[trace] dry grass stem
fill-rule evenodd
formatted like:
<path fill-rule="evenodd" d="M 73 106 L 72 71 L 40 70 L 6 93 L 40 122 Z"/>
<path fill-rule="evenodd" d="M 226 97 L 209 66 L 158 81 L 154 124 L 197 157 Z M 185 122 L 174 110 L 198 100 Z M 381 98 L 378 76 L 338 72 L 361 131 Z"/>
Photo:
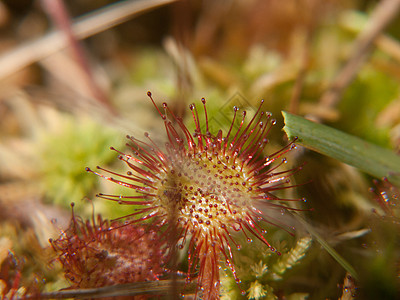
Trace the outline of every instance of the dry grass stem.
<path fill-rule="evenodd" d="M 400 8 L 400 0 L 386 0 L 379 3 L 374 10 L 370 19 L 365 28 L 358 36 L 355 42 L 352 54 L 342 69 L 337 74 L 330 87 L 322 96 L 320 100 L 321 105 L 329 107 L 334 107 L 340 100 L 342 93 L 355 77 L 360 69 L 367 59 L 373 47 L 374 42 L 391 21 L 392 21 L 398 16 L 398 12 Z"/>
<path fill-rule="evenodd" d="M 88 37 L 99 33 L 122 23 L 131 18 L 147 11 L 176 1 L 177 0 L 144 0 L 140 1 L 124 1 L 105 7 L 94 12 L 78 18 L 72 24 L 72 29 L 77 39 L 84 39 Z M 0 80 L 1 80 L 24 68 L 53 54 L 68 46 L 68 41 L 62 31 L 55 30 L 36 40 L 28 42 L 4 54 L 0 58 Z"/>

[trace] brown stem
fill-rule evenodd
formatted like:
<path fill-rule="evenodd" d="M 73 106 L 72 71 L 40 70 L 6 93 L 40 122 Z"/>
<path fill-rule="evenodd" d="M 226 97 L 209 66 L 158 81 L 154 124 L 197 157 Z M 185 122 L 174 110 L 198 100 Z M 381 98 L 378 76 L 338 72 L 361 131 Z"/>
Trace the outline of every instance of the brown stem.
<path fill-rule="evenodd" d="M 301 63 L 300 68 L 298 72 L 292 92 L 289 107 L 289 112 L 296 114 L 298 113 L 298 109 L 302 90 L 304 85 L 304 82 L 307 71 L 309 64 L 310 58 L 311 30 L 309 30 L 304 33 L 306 36 L 301 55 Z"/>
<path fill-rule="evenodd" d="M 86 56 L 81 45 L 73 32 L 69 14 L 62 0 L 43 0 L 43 5 L 51 19 L 52 19 L 58 28 L 65 34 L 73 56 L 83 72 L 86 83 L 93 97 L 106 106 L 111 111 L 115 113 L 115 110 L 111 106 L 108 98 L 103 91 L 97 84 L 94 80 L 92 72 Z"/>
<path fill-rule="evenodd" d="M 375 40 L 386 27 L 398 14 L 400 6 L 400 0 L 383 0 L 377 5 L 365 29 L 360 33 L 355 42 L 352 54 L 344 66 L 335 77 L 330 87 L 322 96 L 320 101 L 321 105 L 328 107 L 334 107 L 340 100 L 342 94 L 349 84 L 351 83 L 362 66 L 366 61 L 370 54 Z"/>

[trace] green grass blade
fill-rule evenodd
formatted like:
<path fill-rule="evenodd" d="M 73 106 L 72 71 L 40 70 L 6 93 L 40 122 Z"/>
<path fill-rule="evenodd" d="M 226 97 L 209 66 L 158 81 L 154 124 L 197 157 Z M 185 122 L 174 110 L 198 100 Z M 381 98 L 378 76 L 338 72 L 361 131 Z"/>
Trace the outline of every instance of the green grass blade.
<path fill-rule="evenodd" d="M 336 159 L 340 161 L 353 166 L 377 178 L 387 177 L 394 185 L 400 186 L 400 157 L 390 150 L 378 146 L 365 141 L 357 137 L 345 133 L 327 126 L 310 121 L 298 116 L 283 111 L 282 113 L 285 121 L 285 125 L 283 129 L 290 139 L 298 137 L 296 144 L 302 145 L 307 148 Z"/>
<path fill-rule="evenodd" d="M 315 240 L 317 240 L 320 244 L 338 263 L 349 273 L 350 273 L 353 278 L 357 279 L 359 278 L 357 273 L 350 263 L 349 263 L 334 249 L 313 229 L 311 225 L 310 225 L 301 217 L 297 214 L 294 214 L 295 218 L 302 224 Z"/>

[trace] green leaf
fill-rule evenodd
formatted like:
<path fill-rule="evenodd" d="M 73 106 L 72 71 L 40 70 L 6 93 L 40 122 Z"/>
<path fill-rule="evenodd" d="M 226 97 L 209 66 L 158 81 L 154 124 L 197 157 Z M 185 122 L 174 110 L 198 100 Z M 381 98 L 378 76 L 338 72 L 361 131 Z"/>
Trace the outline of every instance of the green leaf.
<path fill-rule="evenodd" d="M 336 159 L 345 163 L 353 166 L 375 177 L 380 178 L 386 177 L 395 185 L 400 186 L 400 156 L 396 155 L 393 151 L 375 145 L 356 137 L 327 126 L 310 121 L 298 116 L 283 111 L 282 113 L 285 120 L 285 125 L 283 129 L 290 139 L 298 137 L 296 144 L 302 145 L 307 148 Z"/>

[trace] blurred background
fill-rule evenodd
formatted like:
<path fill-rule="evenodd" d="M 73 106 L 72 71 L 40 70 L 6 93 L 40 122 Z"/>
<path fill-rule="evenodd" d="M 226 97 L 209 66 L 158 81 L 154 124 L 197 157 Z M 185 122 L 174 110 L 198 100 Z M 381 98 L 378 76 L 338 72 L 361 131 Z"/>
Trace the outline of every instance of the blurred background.
<path fill-rule="evenodd" d="M 85 167 L 94 168 L 98 165 L 122 172 L 126 172 L 110 145 L 124 152 L 127 134 L 140 138 L 149 131 L 156 142 L 165 142 L 164 125 L 146 94 L 150 90 L 159 106 L 165 100 L 176 115 L 182 116 L 190 130 L 194 130 L 188 105 L 206 97 L 212 132 L 229 129 L 234 104 L 251 112 L 257 108 L 261 99 L 265 100 L 264 106 L 277 120 L 267 151 L 274 152 L 288 143 L 283 128 L 282 110 L 315 120 L 397 152 L 400 148 L 400 21 L 397 1 L 287 0 L 120 1 L 92 0 L 1 0 L 0 5 L 0 266 L 0 279 L 4 279 L 6 258 L 10 251 L 23 262 L 22 285 L 37 276 L 46 278 L 45 290 L 52 291 L 67 286 L 59 266 L 48 267 L 51 256 L 48 239 L 56 237 L 67 227 L 71 216 L 70 202 L 75 202 L 75 211 L 84 217 L 90 217 L 94 208 L 103 218 L 110 219 L 129 213 L 129 209 L 94 197 L 96 193 L 126 193 L 121 189 L 85 172 Z M 349 283 L 345 270 L 317 242 L 313 242 L 303 260 L 285 277 L 274 283 L 274 293 L 242 296 L 252 299 L 397 299 L 400 273 L 398 190 L 392 185 L 373 181 L 372 177 L 336 160 L 300 147 L 289 155 L 291 166 L 308 163 L 295 177 L 300 187 L 290 191 L 291 197 L 308 199 L 302 209 L 314 209 L 304 213 L 307 222 L 356 269 L 360 276 L 356 283 Z M 295 238 L 284 236 L 290 246 L 303 232 Z M 282 244 L 282 237 L 278 232 L 273 240 Z"/>

